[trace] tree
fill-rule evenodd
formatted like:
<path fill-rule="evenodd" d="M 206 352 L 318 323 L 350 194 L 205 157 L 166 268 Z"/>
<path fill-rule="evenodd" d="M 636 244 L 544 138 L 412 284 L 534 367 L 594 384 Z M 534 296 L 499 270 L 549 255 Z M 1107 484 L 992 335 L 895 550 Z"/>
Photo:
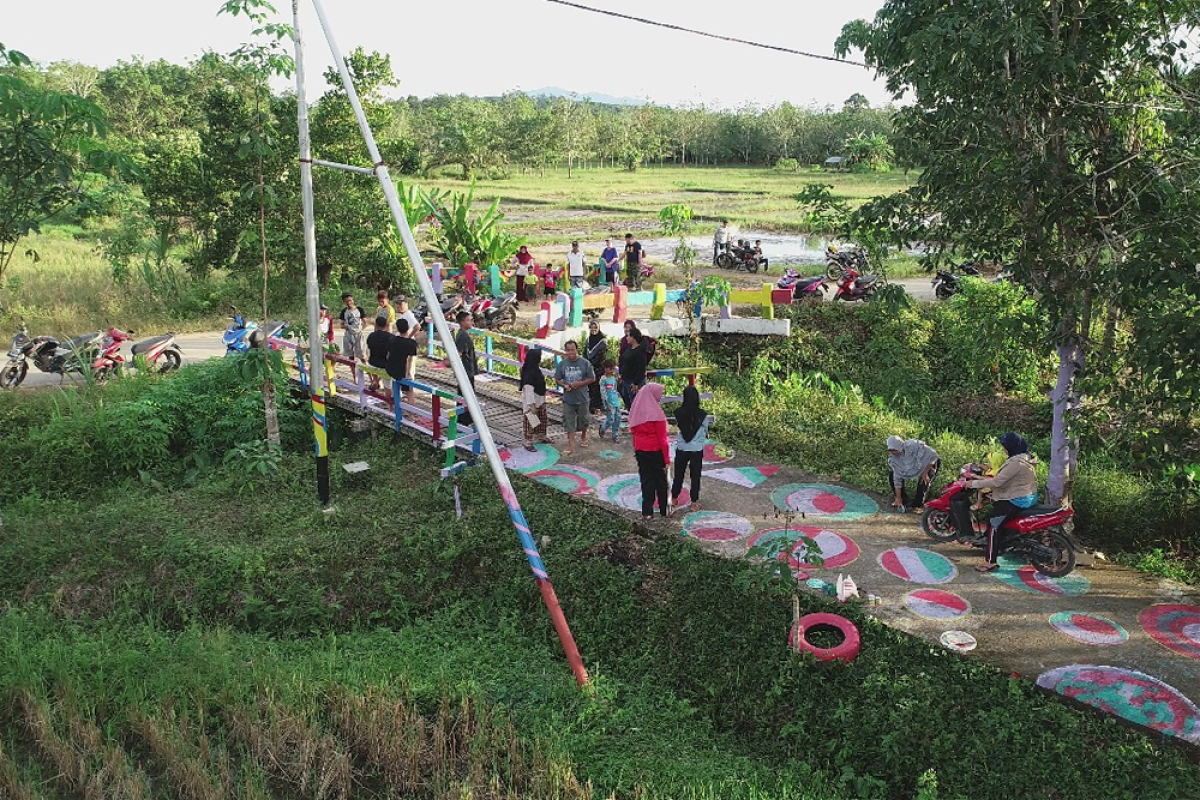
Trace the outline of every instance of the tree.
<path fill-rule="evenodd" d="M 94 103 L 76 95 L 33 86 L 15 74 L 0 74 L 0 285 L 22 238 L 39 230 L 42 223 L 81 199 L 84 177 L 89 171 L 131 173 L 133 168 L 126 158 L 104 145 L 108 126 L 101 109 Z M 27 66 L 31 63 L 24 55 L 0 46 L 0 65 Z"/>
<path fill-rule="evenodd" d="M 888 0 L 871 23 L 862 20 L 846 25 L 835 49 L 842 54 L 858 47 L 897 97 L 907 92 L 914 103 L 898 112 L 897 131 L 926 156 L 926 166 L 913 190 L 866 205 L 859 219 L 887 225 L 899 240 L 960 243 L 1009 263 L 1019 281 L 1038 290 L 1055 323 L 1059 374 L 1051 396 L 1054 412 L 1048 497 L 1053 503 L 1068 495 L 1077 450 L 1072 422 L 1080 401 L 1078 378 L 1089 354 L 1092 311 L 1111 283 L 1103 278 L 1125 272 L 1127 243 L 1166 272 L 1178 269 L 1160 241 L 1145 234 L 1159 223 L 1144 194 L 1173 185 L 1193 168 L 1197 157 L 1189 143 L 1169 138 L 1162 108 L 1180 103 L 1172 76 L 1182 51 L 1183 27 L 1196 24 L 1200 2 L 1130 3 L 1123 0 L 985 0 L 950 4 L 937 0 Z M 1183 239 L 1199 239 L 1196 214 L 1178 219 Z"/>

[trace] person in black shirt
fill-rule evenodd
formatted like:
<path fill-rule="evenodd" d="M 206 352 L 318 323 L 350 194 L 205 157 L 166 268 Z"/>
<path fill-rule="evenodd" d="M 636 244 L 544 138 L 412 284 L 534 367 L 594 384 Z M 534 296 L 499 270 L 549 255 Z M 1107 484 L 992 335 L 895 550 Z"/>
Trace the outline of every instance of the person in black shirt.
<path fill-rule="evenodd" d="M 417 356 L 417 346 L 415 340 L 408 336 L 408 321 L 400 317 L 396 322 L 396 330 L 398 335 L 392 337 L 389 343 L 387 352 L 386 369 L 389 376 L 395 380 L 406 380 L 409 361 Z M 405 387 L 403 391 L 404 402 L 413 405 L 413 389 Z"/>
<path fill-rule="evenodd" d="M 642 258 L 642 247 L 639 242 L 635 240 L 632 233 L 626 233 L 625 238 L 625 247 L 623 256 L 625 273 L 625 280 L 626 286 L 633 289 L 640 278 L 640 269 Z"/>
<path fill-rule="evenodd" d="M 619 365 L 620 373 L 620 391 L 627 408 L 631 408 L 635 396 L 639 388 L 645 384 L 648 361 L 644 335 L 636 327 L 631 329 L 628 338 L 632 339 L 633 343 L 621 356 Z"/>
<path fill-rule="evenodd" d="M 455 346 L 461 358 L 463 366 L 472 389 L 474 388 L 478 364 L 475 346 L 469 330 L 474 326 L 473 315 L 468 311 L 462 310 L 456 316 L 456 322 L 459 328 L 454 341 Z M 465 409 L 459 418 L 459 425 L 472 425 L 472 418 L 469 410 Z"/>
<path fill-rule="evenodd" d="M 388 329 L 388 320 L 387 315 L 376 317 L 374 331 L 368 335 L 366 342 L 368 354 L 368 364 L 379 369 L 386 369 L 387 363 L 388 346 L 392 336 Z M 381 381 L 378 375 L 370 374 L 370 390 L 379 391 L 381 387 Z"/>

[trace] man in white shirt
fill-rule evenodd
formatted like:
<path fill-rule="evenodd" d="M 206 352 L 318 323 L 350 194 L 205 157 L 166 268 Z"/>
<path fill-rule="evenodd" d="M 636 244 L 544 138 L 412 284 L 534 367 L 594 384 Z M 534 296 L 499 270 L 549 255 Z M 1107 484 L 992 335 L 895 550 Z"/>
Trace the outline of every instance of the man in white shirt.
<path fill-rule="evenodd" d="M 569 283 L 572 288 L 577 288 L 581 286 L 585 277 L 585 255 L 579 247 L 579 242 L 572 242 L 572 249 L 567 255 L 568 273 Z"/>
<path fill-rule="evenodd" d="M 410 309 L 406 297 L 402 295 L 396 299 L 397 320 L 403 319 L 407 321 L 408 327 L 406 335 L 414 340 L 423 329 L 417 320 L 415 315 Z M 406 376 L 409 380 L 413 380 L 415 376 L 416 358 L 410 358 L 407 363 L 407 372 Z M 410 392 L 410 403 L 411 401 L 411 390 Z"/>
<path fill-rule="evenodd" d="M 719 253 L 725 249 L 728 243 L 729 237 L 728 221 L 723 219 L 715 232 L 714 239 L 713 264 L 716 265 L 717 257 Z"/>

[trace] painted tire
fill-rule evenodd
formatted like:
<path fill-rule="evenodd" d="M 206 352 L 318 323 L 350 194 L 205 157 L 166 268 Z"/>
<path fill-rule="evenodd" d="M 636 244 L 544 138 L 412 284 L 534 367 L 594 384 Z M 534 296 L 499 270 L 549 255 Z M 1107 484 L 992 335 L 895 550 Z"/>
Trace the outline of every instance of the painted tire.
<path fill-rule="evenodd" d="M 861 640 L 860 633 L 854 624 L 843 617 L 829 613 L 807 614 L 799 619 L 799 628 L 801 633 L 798 644 L 796 640 L 796 630 L 794 625 L 789 637 L 789 644 L 795 649 L 813 654 L 818 661 L 840 660 L 847 664 L 853 662 L 860 652 Z M 837 646 L 830 648 L 819 648 L 807 640 L 807 633 L 815 628 L 830 628 L 842 633 L 844 640 Z"/>

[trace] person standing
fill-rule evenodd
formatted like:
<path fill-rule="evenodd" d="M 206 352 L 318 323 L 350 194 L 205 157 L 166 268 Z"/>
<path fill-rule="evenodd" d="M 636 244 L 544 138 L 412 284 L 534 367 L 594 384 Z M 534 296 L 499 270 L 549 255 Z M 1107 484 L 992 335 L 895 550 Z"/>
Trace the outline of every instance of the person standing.
<path fill-rule="evenodd" d="M 478 367 L 475 345 L 470 333 L 474 323 L 472 313 L 464 310 L 457 313 L 456 320 L 458 331 L 455 337 L 455 347 L 463 363 L 468 382 L 473 391 L 475 384 L 475 378 Z M 472 425 L 472 418 L 469 409 L 465 409 L 459 420 L 460 424 L 468 426 Z M 460 387 L 465 391 L 466 387 Z M 413 345 L 415 351 L 415 341 Z"/>
<path fill-rule="evenodd" d="M 380 290 L 377 294 L 377 299 L 378 307 L 376 311 L 376 316 L 385 316 L 387 320 L 387 324 L 389 329 L 394 325 L 397 317 L 397 313 L 389 298 L 388 290 Z"/>
<path fill-rule="evenodd" d="M 599 322 L 593 320 L 589 324 L 589 334 L 585 344 L 585 356 L 593 368 L 594 373 L 598 376 L 603 373 L 603 364 L 607 357 L 607 338 L 600 330 Z M 602 409 L 602 405 L 599 381 L 589 385 L 589 410 L 592 415 L 599 413 Z"/>
<path fill-rule="evenodd" d="M 320 305 L 319 328 L 318 340 L 323 340 L 326 345 L 330 344 L 334 341 L 333 320 L 325 303 Z"/>
<path fill-rule="evenodd" d="M 339 316 L 343 327 L 343 356 L 348 359 L 360 361 L 365 361 L 364 334 L 363 336 L 365 315 L 361 308 L 357 307 L 352 293 L 347 292 L 342 295 L 344 306 Z"/>
<path fill-rule="evenodd" d="M 534 263 L 532 254 L 529 253 L 526 245 L 521 245 L 517 253 L 514 257 L 516 281 L 517 304 L 529 299 L 526 294 L 526 280 L 529 275 Z"/>
<path fill-rule="evenodd" d="M 545 377 L 541 370 L 541 359 L 542 351 L 538 348 L 532 347 L 527 349 L 521 368 L 519 386 L 522 395 L 523 429 L 524 445 L 526 450 L 535 452 L 534 441 L 549 443 L 546 399 L 546 384 Z"/>
<path fill-rule="evenodd" d="M 571 288 L 581 288 L 585 278 L 586 273 L 585 260 L 585 255 L 580 248 L 578 241 L 573 241 L 567 256 L 568 274 L 569 284 Z"/>
<path fill-rule="evenodd" d="M 893 435 L 887 438 L 889 470 L 889 482 L 894 493 L 893 508 L 898 510 L 915 509 L 921 508 L 934 478 L 940 469 L 941 461 L 937 451 L 919 439 L 906 440 L 899 436 Z M 910 504 L 906 496 L 904 485 L 906 481 L 916 481 L 915 494 Z"/>
<path fill-rule="evenodd" d="M 690 474 L 690 510 L 699 510 L 702 467 L 705 447 L 708 443 L 707 433 L 714 420 L 700 405 L 700 396 L 697 387 L 689 385 L 683 390 L 683 402 L 676 411 L 675 418 L 679 431 L 676 441 L 676 461 L 674 478 L 671 489 L 672 506 L 677 505 L 683 486 L 686 471 Z"/>
<path fill-rule="evenodd" d="M 727 248 L 729 236 L 728 220 L 722 219 L 715 232 L 713 243 L 713 265 L 716 266 L 718 255 Z"/>
<path fill-rule="evenodd" d="M 602 437 L 606 432 L 610 433 L 614 444 L 618 443 L 621 424 L 621 398 L 617 389 L 616 364 L 612 359 L 606 359 L 603 363 L 603 373 L 597 384 L 600 388 L 605 415 L 604 419 L 600 424 L 599 433 Z"/>
<path fill-rule="evenodd" d="M 552 263 L 547 263 L 543 273 L 543 296 L 551 299 L 556 295 L 558 274 Z"/>
<path fill-rule="evenodd" d="M 670 462 L 670 445 L 668 437 L 666 416 L 661 406 L 663 386 L 657 383 L 651 383 L 642 388 L 638 393 L 629 414 L 629 426 L 634 448 L 642 494 L 642 515 L 645 520 L 653 519 L 653 505 L 657 502 L 661 515 L 665 517 L 669 512 L 667 501 L 668 488 L 666 470 Z"/>
<path fill-rule="evenodd" d="M 414 341 L 414 354 L 415 352 L 417 335 L 423 330 L 417 320 L 415 313 L 410 310 L 406 296 L 401 295 L 396 298 L 397 316 L 396 324 L 402 319 L 409 324 L 405 335 Z M 406 378 L 411 381 L 415 379 L 415 371 L 417 363 L 416 357 L 408 359 Z"/>
<path fill-rule="evenodd" d="M 564 346 L 566 357 L 559 362 L 554 375 L 555 383 L 562 388 L 562 408 L 563 424 L 568 436 L 568 448 L 562 455 L 573 455 L 575 445 L 575 434 L 580 432 L 580 446 L 584 448 L 588 447 L 587 436 L 590 417 L 587 413 L 588 395 L 588 386 L 597 379 L 590 363 L 580 356 L 578 343 L 570 339 Z"/>
<path fill-rule="evenodd" d="M 388 375 L 394 380 L 402 380 L 407 378 L 410 373 L 410 366 L 416 357 L 417 349 L 415 340 L 409 334 L 407 319 L 401 318 L 396 321 L 396 335 L 391 338 L 388 345 L 386 367 Z M 402 394 L 406 403 L 413 405 L 413 392 L 411 387 L 403 387 Z"/>
<path fill-rule="evenodd" d="M 627 408 L 632 409 L 636 394 L 645 383 L 648 360 L 644 335 L 634 326 L 627 337 L 630 341 L 630 345 L 622 356 L 619 363 L 621 392 Z"/>
<path fill-rule="evenodd" d="M 368 356 L 368 364 L 373 367 L 386 370 L 389 344 L 392 337 L 386 316 L 380 315 L 375 318 L 374 331 L 366 337 L 366 345 Z M 369 377 L 370 382 L 369 388 L 374 391 L 379 391 L 381 387 L 380 376 L 370 372 Z"/>
<path fill-rule="evenodd" d="M 619 262 L 620 258 L 617 250 L 612 244 L 611 238 L 605 240 L 601 258 L 604 263 L 605 275 L 606 282 L 610 285 L 615 285 L 618 279 L 619 271 Z"/>
<path fill-rule="evenodd" d="M 625 247 L 622 257 L 625 274 L 625 285 L 630 288 L 635 288 L 640 271 L 643 254 L 641 243 L 635 240 L 632 233 L 626 233 L 625 238 Z"/>

